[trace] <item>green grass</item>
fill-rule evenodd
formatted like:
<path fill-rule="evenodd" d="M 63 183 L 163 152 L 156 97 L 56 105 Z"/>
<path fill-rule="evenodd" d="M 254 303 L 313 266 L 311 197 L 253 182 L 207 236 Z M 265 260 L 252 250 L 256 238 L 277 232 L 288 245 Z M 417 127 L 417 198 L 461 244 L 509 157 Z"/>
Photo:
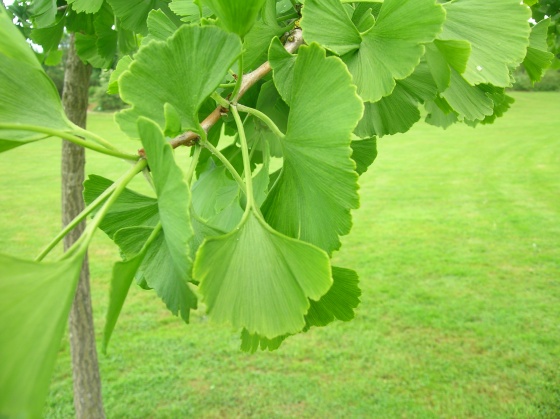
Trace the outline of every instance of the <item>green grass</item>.
<path fill-rule="evenodd" d="M 379 160 L 361 179 L 362 208 L 354 214 L 354 229 L 335 258 L 338 265 L 358 270 L 364 297 L 354 322 L 339 323 L 289 339 L 278 352 L 249 355 L 240 352 L 237 332 L 211 324 L 201 310 L 193 315 L 189 327 L 170 315 L 154 294 L 132 287 L 107 356 L 100 356 L 105 406 L 109 418 L 251 417 L 346 418 L 516 418 L 560 418 L 560 117 L 560 93 L 515 94 L 517 102 L 509 113 L 494 125 L 473 129 L 457 125 L 446 132 L 421 124 L 405 135 L 381 139 Z M 59 142 L 51 139 L 0 155 L 0 251 L 32 258 L 59 229 Z M 119 257 L 116 249 L 100 232 L 91 251 L 94 310 L 97 334 L 102 331 L 111 265 Z M 69 347 L 63 341 L 45 413 L 48 418 L 69 418 L 73 413 Z M 116 178 L 127 164 L 89 153 L 88 171 Z M 109 115 L 91 114 L 89 128 L 111 139 L 118 137 Z M 132 152 L 139 145 L 115 140 Z"/>

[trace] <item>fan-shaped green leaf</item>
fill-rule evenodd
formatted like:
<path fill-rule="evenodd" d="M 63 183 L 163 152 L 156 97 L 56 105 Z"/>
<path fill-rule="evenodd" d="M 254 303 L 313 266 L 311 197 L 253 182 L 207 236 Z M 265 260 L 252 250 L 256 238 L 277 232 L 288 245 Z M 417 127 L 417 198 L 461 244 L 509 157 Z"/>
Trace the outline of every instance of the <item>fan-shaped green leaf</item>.
<path fill-rule="evenodd" d="M 546 69 L 551 65 L 554 55 L 548 51 L 547 39 L 548 33 L 548 28 L 550 24 L 550 19 L 546 19 L 541 21 L 531 29 L 530 42 L 523 64 L 531 80 L 534 82 L 540 81 Z"/>
<path fill-rule="evenodd" d="M 121 75 L 125 72 L 133 61 L 132 57 L 126 55 L 119 60 L 115 69 L 111 74 L 108 86 L 107 92 L 110 94 L 119 94 L 119 87 L 118 80 Z"/>
<path fill-rule="evenodd" d="M 306 316 L 307 328 L 314 326 L 320 327 L 325 326 L 337 319 L 343 321 L 351 321 L 354 317 L 354 309 L 359 305 L 360 301 L 361 290 L 358 285 L 358 276 L 355 271 L 348 269 L 333 267 L 332 270 L 333 280 L 333 284 L 329 291 L 318 301 L 311 301 L 310 308 Z"/>
<path fill-rule="evenodd" d="M 190 190 L 183 178 L 183 173 L 175 161 L 172 148 L 165 140 L 162 132 L 155 123 L 142 117 L 138 123 L 138 127 L 151 171 L 156 191 L 160 219 L 172 259 L 179 270 L 184 273 L 185 279 L 190 275 L 187 266 L 189 262 L 189 241 L 193 233 L 190 223 L 189 212 L 191 197 Z"/>
<path fill-rule="evenodd" d="M 71 130 L 71 124 L 65 116 L 57 89 L 41 67 L 29 45 L 11 21 L 5 9 L 0 6 L 0 92 L 0 124 L 23 124 L 41 126 L 66 131 Z M 45 136 L 14 130 L 0 130 L 0 152 L 46 137 Z"/>
<path fill-rule="evenodd" d="M 352 152 L 352 158 L 356 164 L 356 172 L 360 175 L 366 172 L 369 167 L 375 160 L 377 156 L 377 141 L 375 137 L 367 139 L 359 140 L 354 140 L 351 142 Z"/>
<path fill-rule="evenodd" d="M 86 248 L 79 250 L 62 261 L 54 263 L 38 263 L 0 255 L 0 342 L 0 417 L 13 418 L 42 417 L 42 412 L 56 358 L 65 329 L 76 286 L 78 281 Z"/>
<path fill-rule="evenodd" d="M 515 67 L 520 64 L 525 56 L 530 32 L 528 20 L 531 16 L 530 9 L 517 0 L 456 0 L 443 4 L 447 14 L 443 31 L 438 38 L 442 40 L 465 40 L 471 44 L 472 50 L 463 77 L 471 85 L 487 83 L 502 87 L 511 85 L 509 69 Z"/>
<path fill-rule="evenodd" d="M 243 46 L 244 50 L 244 67 L 245 71 L 253 69 L 265 62 L 270 44 L 270 40 L 277 36 L 281 36 L 289 28 L 278 25 L 276 18 L 276 0 L 267 0 L 262 12 L 262 17 L 255 24 L 245 37 Z"/>
<path fill-rule="evenodd" d="M 273 351 L 278 349 L 286 338 L 287 338 L 291 335 L 284 335 L 271 339 L 263 337 L 258 334 L 253 334 L 249 333 L 246 329 L 243 329 L 241 333 L 241 344 L 240 349 L 245 352 L 251 353 L 255 353 L 259 348 L 259 346 L 262 351 L 266 350 Z"/>
<path fill-rule="evenodd" d="M 31 2 L 29 11 L 32 20 L 36 28 L 43 28 L 51 26 L 55 22 L 55 18 L 57 13 L 57 0 L 35 0 Z"/>
<path fill-rule="evenodd" d="M 141 115 L 147 117 L 158 123 L 163 130 L 165 126 L 164 104 L 169 103 L 179 112 L 183 129 L 203 133 L 197 116 L 198 110 L 204 101 L 218 86 L 232 64 L 241 52 L 241 43 L 237 36 L 227 33 L 216 27 L 183 26 L 167 41 L 154 41 L 140 48 L 128 70 L 123 73 L 119 79 L 119 86 L 122 100 L 134 106 L 119 113 L 116 118 L 122 129 L 132 137 L 138 137 L 136 122 Z"/>
<path fill-rule="evenodd" d="M 175 315 L 180 316 L 188 324 L 191 310 L 197 308 L 197 299 L 187 283 L 191 281 L 190 273 L 192 264 L 189 254 L 180 266 L 176 264 L 168 244 L 168 237 L 164 231 L 157 231 L 153 241 L 147 248 L 145 255 L 136 275 L 138 282 L 154 289 L 157 294 L 164 302 L 169 310 Z M 150 236 L 154 233 L 154 229 L 149 227 L 130 227 L 118 231 L 115 235 L 114 240 L 129 260 L 133 259 L 140 251 Z"/>
<path fill-rule="evenodd" d="M 174 34 L 178 27 L 163 11 L 159 10 L 153 10 L 149 13 L 147 23 L 149 35 L 142 40 L 142 44 L 148 43 L 152 40 L 157 40 L 164 41 Z"/>
<path fill-rule="evenodd" d="M 374 103 L 364 102 L 365 107 L 364 114 L 362 119 L 356 128 L 355 134 L 363 138 L 370 137 L 376 135 L 380 137 L 408 131 L 416 122 L 420 120 L 420 112 L 418 108 L 418 102 L 401 86 L 398 83 L 391 94 Z"/>
<path fill-rule="evenodd" d="M 294 68 L 297 56 L 289 53 L 283 46 L 278 38 L 274 38 L 270 44 L 269 53 L 269 61 L 273 71 L 274 83 L 278 92 L 284 101 L 288 103 L 291 102 L 291 96 L 293 89 Z"/>
<path fill-rule="evenodd" d="M 120 20 L 124 28 L 140 33 L 146 33 L 147 29 L 147 18 L 150 11 L 156 9 L 169 10 L 167 4 L 169 2 L 162 0 L 107 0 L 112 7 L 115 14 Z"/>
<path fill-rule="evenodd" d="M 360 48 L 362 41 L 360 33 L 350 18 L 346 13 L 343 6 L 339 0 L 307 0 L 304 6 L 302 13 L 303 17 L 301 21 L 304 38 L 309 41 L 317 42 L 326 48 L 334 52 L 338 55 L 342 55 Z"/>
<path fill-rule="evenodd" d="M 263 6 L 266 0 L 202 0 L 217 16 L 220 20 L 223 26 L 229 31 L 237 34 L 241 37 L 245 36 L 253 26 L 260 10 Z"/>
<path fill-rule="evenodd" d="M 354 309 L 359 305 L 361 292 L 358 286 L 358 275 L 352 270 L 336 267 L 332 267 L 333 284 L 327 293 L 318 301 L 310 300 L 310 307 L 305 317 L 306 325 L 303 331 L 308 331 L 312 326 L 321 327 L 325 326 L 337 319 L 343 321 L 351 321 L 354 317 Z M 244 328 L 241 334 L 241 350 L 252 353 L 256 352 L 258 348 L 271 351 L 278 349 L 284 340 L 291 335 L 282 335 L 272 339 L 264 337 L 256 333 L 252 335 Z"/>
<path fill-rule="evenodd" d="M 381 7 L 377 21 L 369 30 L 360 34 L 338 0 L 307 0 L 303 12 L 302 26 L 307 42 L 315 41 L 330 48 L 339 55 L 344 54 L 343 58 L 353 76 L 360 95 L 364 101 L 375 102 L 391 93 L 395 86 L 395 80 L 407 78 L 419 63 L 424 51 L 422 44 L 431 42 L 441 30 L 445 15 L 442 7 L 433 0 L 404 1 L 400 0 L 386 0 Z M 324 21 L 328 15 L 329 21 L 338 21 L 325 26 Z M 331 31 L 330 26 L 337 29 Z"/>
<path fill-rule="evenodd" d="M 286 136 L 282 141 L 284 160 L 282 172 L 262 208 L 265 217 L 271 226 L 283 234 L 315 244 L 330 253 L 340 246 L 339 236 L 349 233 L 351 226 L 350 210 L 358 206 L 357 177 L 351 157 L 351 134 L 363 112 L 363 105 L 357 94 L 350 75 L 344 65 L 337 57 L 325 57 L 325 51 L 316 44 L 301 48 L 295 64 L 289 116 Z"/>
<path fill-rule="evenodd" d="M 459 72 L 466 68 L 469 58 L 471 49 L 470 44 L 464 41 L 441 41 L 437 40 L 427 47 L 426 57 L 430 69 L 443 98 L 460 117 L 469 120 L 481 120 L 493 113 L 493 102 L 482 90 L 475 86 L 470 85 Z"/>
<path fill-rule="evenodd" d="M 116 232 L 123 228 L 131 226 L 144 226 L 153 227 L 159 222 L 158 203 L 156 199 L 135 192 L 127 188 L 121 194 L 116 201 L 111 207 L 101 223 L 99 227 L 112 239 Z M 96 175 L 90 175 L 88 179 L 84 182 L 84 200 L 89 205 L 114 183 L 113 181 Z"/>
<path fill-rule="evenodd" d="M 92 14 L 97 12 L 101 9 L 104 0 L 68 0 L 67 3 L 71 5 L 72 9 L 79 13 L 87 13 Z"/>
<path fill-rule="evenodd" d="M 103 339 L 103 352 L 107 353 L 107 347 L 131 285 L 134 278 L 146 255 L 148 248 L 156 237 L 159 232 L 159 227 L 154 230 L 148 230 L 152 232 L 145 242 L 141 241 L 137 244 L 144 243 L 140 251 L 132 257 L 124 261 L 115 263 L 112 276 L 110 290 L 109 305 L 107 311 Z"/>
<path fill-rule="evenodd" d="M 305 325 L 304 317 L 309 307 L 309 298 L 317 300 L 328 291 L 332 283 L 329 259 L 323 251 L 309 244 L 283 236 L 270 228 L 254 210 L 248 210 L 237 229 L 224 236 L 207 239 L 198 251 L 194 269 L 194 278 L 200 281 L 200 289 L 208 308 L 209 315 L 216 321 L 230 324 L 237 328 L 245 328 L 251 334 L 257 333 L 270 339 L 286 334 L 299 332 Z"/>

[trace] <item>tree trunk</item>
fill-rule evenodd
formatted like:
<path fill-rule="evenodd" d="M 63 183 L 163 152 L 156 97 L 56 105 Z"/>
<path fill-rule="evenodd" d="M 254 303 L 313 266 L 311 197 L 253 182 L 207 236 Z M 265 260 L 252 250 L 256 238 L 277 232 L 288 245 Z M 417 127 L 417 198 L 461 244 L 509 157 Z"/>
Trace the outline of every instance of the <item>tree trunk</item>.
<path fill-rule="evenodd" d="M 105 418 L 101 392 L 101 385 L 95 340 L 90 291 L 88 258 L 86 254 L 69 319 L 69 331 L 72 360 L 75 412 L 78 419 L 86 418 L 91 419 Z M 66 63 L 62 101 L 68 118 L 77 125 L 85 128 L 87 115 L 89 80 L 91 73 L 91 66 L 83 64 L 77 55 L 72 34 Z M 62 221 L 65 226 L 85 208 L 82 193 L 85 164 L 85 149 L 67 141 L 63 141 L 62 154 Z M 65 251 L 80 237 L 85 228 L 85 221 L 64 238 Z"/>

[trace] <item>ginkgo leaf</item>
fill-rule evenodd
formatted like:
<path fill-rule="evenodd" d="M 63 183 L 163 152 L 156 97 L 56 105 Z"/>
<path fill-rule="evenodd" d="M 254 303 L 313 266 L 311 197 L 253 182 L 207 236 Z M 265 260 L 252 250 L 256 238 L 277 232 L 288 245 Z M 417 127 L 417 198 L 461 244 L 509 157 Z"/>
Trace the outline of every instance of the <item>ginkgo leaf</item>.
<path fill-rule="evenodd" d="M 166 141 L 160 129 L 154 122 L 144 118 L 139 118 L 138 127 L 154 182 L 154 186 L 157 194 L 158 211 L 162 227 L 171 256 L 177 268 L 188 278 L 190 273 L 188 267 L 190 263 L 189 256 L 189 241 L 193 233 L 190 223 L 189 209 L 191 204 L 191 196 L 189 187 L 183 179 L 183 173 L 175 161 L 172 148 Z"/>
<path fill-rule="evenodd" d="M 156 199 L 138 193 L 126 188 L 119 196 L 116 201 L 110 208 L 100 224 L 99 228 L 105 232 L 112 239 L 116 232 L 123 228 L 131 226 L 142 226 L 153 227 L 159 222 L 158 203 Z M 84 201 L 89 205 L 112 185 L 113 181 L 97 175 L 90 175 L 84 183 Z"/>
<path fill-rule="evenodd" d="M 11 21 L 5 9 L 0 6 L 0 92 L 0 123 L 30 125 L 40 126 L 65 131 L 71 130 L 72 125 L 66 117 L 60 99 L 59 94 L 51 79 L 46 75 L 32 50 L 19 31 Z M 13 148 L 45 137 L 36 133 L 28 133 L 24 131 L 0 129 L 0 151 L 5 151 Z"/>
<path fill-rule="evenodd" d="M 289 116 L 286 135 L 282 142 L 284 161 L 281 175 L 270 192 L 262 208 L 264 216 L 272 227 L 283 234 L 312 243 L 330 253 L 340 246 L 339 236 L 347 234 L 351 227 L 350 210 L 358 207 L 357 176 L 351 156 L 351 135 L 363 112 L 363 106 L 350 75 L 344 65 L 337 57 L 325 57 L 325 50 L 315 44 L 300 48 L 295 64 Z"/>
<path fill-rule="evenodd" d="M 83 257 L 87 248 L 83 247 L 57 263 L 38 263 L 0 255 L 0 342 L 0 417 L 13 418 L 26 417 L 35 418 L 41 417 L 56 358 L 67 322 L 77 283 L 79 279 Z"/>
<path fill-rule="evenodd" d="M 64 28 L 66 20 L 64 16 L 62 16 L 52 25 L 48 27 L 44 28 L 36 28 L 32 29 L 30 36 L 31 40 L 36 44 L 41 45 L 44 52 L 48 52 L 52 51 L 57 50 L 61 41 L 64 32 Z"/>
<path fill-rule="evenodd" d="M 190 272 L 192 268 L 192 263 L 189 254 L 181 265 L 177 265 L 171 254 L 171 250 L 168 244 L 168 237 L 164 231 L 158 231 L 152 242 L 147 248 L 140 266 L 137 270 L 136 277 L 140 284 L 145 284 L 155 291 L 173 314 L 179 316 L 188 324 L 190 316 L 190 310 L 197 308 L 197 299 L 187 282 L 191 281 Z M 148 239 L 154 232 L 154 228 L 146 227 L 130 227 L 119 230 L 115 235 L 114 241 L 126 256 L 128 261 L 134 259 L 146 243 Z M 126 269 L 133 269 L 127 265 Z"/>
<path fill-rule="evenodd" d="M 284 335 L 271 339 L 263 337 L 256 333 L 252 334 L 247 331 L 247 329 L 243 329 L 241 333 L 241 344 L 240 349 L 245 352 L 251 353 L 255 353 L 259 348 L 259 346 L 262 351 L 266 350 L 273 351 L 278 349 L 286 338 L 287 338 L 291 335 Z"/>
<path fill-rule="evenodd" d="M 262 85 L 260 90 L 256 108 L 269 116 L 276 125 L 282 132 L 286 131 L 289 112 L 290 110 L 288 106 L 282 99 L 275 86 L 274 82 L 271 80 Z M 258 150 L 262 150 L 265 143 L 268 144 L 269 151 L 272 156 L 278 157 L 282 157 L 282 149 L 279 137 L 264 123 L 259 119 L 255 117 L 251 117 L 244 123 L 249 146 Z"/>
<path fill-rule="evenodd" d="M 446 103 L 462 118 L 469 120 L 481 120 L 493 113 L 493 102 L 481 89 L 468 83 L 460 73 L 466 69 L 471 50 L 471 45 L 464 41 L 443 41 L 437 40 L 432 44 L 428 45 L 426 51 L 426 59 L 435 81 L 441 93 L 441 97 L 445 99 Z"/>
<path fill-rule="evenodd" d="M 425 119 L 428 124 L 436 126 L 445 129 L 459 121 L 458 120 L 458 115 L 444 99 L 440 97 L 436 97 L 434 100 L 425 102 L 425 107 L 428 113 Z"/>
<path fill-rule="evenodd" d="M 109 305 L 107 310 L 105 327 L 104 328 L 102 348 L 104 353 L 106 353 L 109 342 L 133 280 L 145 257 L 148 249 L 159 231 L 159 229 L 155 231 L 151 230 L 151 234 L 146 240 L 137 254 L 126 260 L 114 264 L 110 288 L 109 299 Z"/>
<path fill-rule="evenodd" d="M 203 4 L 206 4 L 217 16 L 220 20 L 222 25 L 229 31 L 237 34 L 242 38 L 247 34 L 254 24 L 260 10 L 263 6 L 266 0 L 202 0 Z"/>
<path fill-rule="evenodd" d="M 55 18 L 57 13 L 57 0 L 34 0 L 30 5 L 29 13 L 33 22 L 35 27 L 39 28 L 43 28 L 51 26 L 55 22 Z"/>
<path fill-rule="evenodd" d="M 119 60 L 117 64 L 115 69 L 111 73 L 107 91 L 107 93 L 112 94 L 119 94 L 119 87 L 118 80 L 121 75 L 125 72 L 133 61 L 132 56 L 126 55 Z"/>
<path fill-rule="evenodd" d="M 266 4 L 262 10 L 262 18 L 258 20 L 245 37 L 243 46 L 244 50 L 244 71 L 251 70 L 265 62 L 270 44 L 270 40 L 277 36 L 280 36 L 287 31 L 288 27 L 282 27 L 277 23 L 276 16 L 276 0 L 266 0 Z"/>
<path fill-rule="evenodd" d="M 526 53 L 530 31 L 528 20 L 531 16 L 530 9 L 517 0 L 456 0 L 442 4 L 447 15 L 442 33 L 437 38 L 443 40 L 461 40 L 468 41 L 471 45 L 471 53 L 465 70 L 462 76 L 471 85 L 486 83 L 505 88 L 511 84 L 509 69 L 518 66 L 523 60 Z"/>
<path fill-rule="evenodd" d="M 71 5 L 72 9 L 79 13 L 88 13 L 90 14 L 98 12 L 101 8 L 104 0 L 68 0 L 67 3 Z"/>
<path fill-rule="evenodd" d="M 355 129 L 355 134 L 363 138 L 370 137 L 376 135 L 380 137 L 408 131 L 416 122 L 420 120 L 420 112 L 418 108 L 418 102 L 401 86 L 398 83 L 391 94 L 374 103 L 368 102 L 363 103 L 365 107 L 363 118 Z"/>
<path fill-rule="evenodd" d="M 300 23 L 303 30 L 303 35 L 305 40 L 316 42 L 339 55 L 343 55 L 360 47 L 362 40 L 360 33 L 349 16 L 345 12 L 340 0 L 307 0 L 303 8 L 302 14 L 303 16 Z"/>
<path fill-rule="evenodd" d="M 357 273 L 353 270 L 336 267 L 332 267 L 333 285 L 325 295 L 318 301 L 311 301 L 310 309 L 306 315 L 306 320 L 307 328 L 314 326 L 319 327 L 325 326 L 337 319 L 343 321 L 351 321 L 354 317 L 354 309 L 359 305 L 360 301 L 361 290 L 358 285 L 359 282 Z"/>
<path fill-rule="evenodd" d="M 309 307 L 309 299 L 317 300 L 328 291 L 332 284 L 330 265 L 327 254 L 314 246 L 282 235 L 271 229 L 261 217 L 253 210 L 248 210 L 238 228 L 226 235 L 207 239 L 199 249 L 194 268 L 194 278 L 200 281 L 200 290 L 206 303 L 210 317 L 217 322 L 230 324 L 236 328 L 245 328 L 251 334 L 257 333 L 262 336 L 272 339 L 280 335 L 298 333 L 305 325 L 304 317 Z"/>
<path fill-rule="evenodd" d="M 169 2 L 162 0 L 107 0 L 111 6 L 115 14 L 120 20 L 124 28 L 125 28 L 138 33 L 146 33 L 147 29 L 147 18 L 150 11 L 156 9 L 169 10 L 167 4 Z"/>
<path fill-rule="evenodd" d="M 142 40 L 142 44 L 148 43 L 152 40 L 157 40 L 164 41 L 174 34 L 178 27 L 163 11 L 159 10 L 153 10 L 149 13 L 147 21 L 148 31 L 149 35 Z"/>
<path fill-rule="evenodd" d="M 165 128 L 164 104 L 169 103 L 180 113 L 183 131 L 191 130 L 203 134 L 197 113 L 204 100 L 216 89 L 229 68 L 241 52 L 241 43 L 237 35 L 229 34 L 216 27 L 182 26 L 166 41 L 153 41 L 140 48 L 133 62 L 119 79 L 119 88 L 122 99 L 133 106 L 117 114 L 116 119 L 124 132 L 133 137 L 138 138 L 136 122 L 140 116 L 145 116 L 158 123 L 161 128 Z M 146 97 L 151 97 L 147 102 Z"/>
<path fill-rule="evenodd" d="M 364 33 L 359 33 L 351 19 L 347 16 L 342 4 L 336 0 L 307 0 L 303 12 L 302 26 L 307 42 L 314 41 L 331 48 L 336 53 L 342 56 L 350 71 L 358 88 L 358 92 L 364 101 L 375 102 L 391 93 L 395 86 L 395 80 L 407 78 L 419 63 L 424 51 L 423 44 L 431 42 L 441 30 L 445 15 L 442 7 L 433 0 L 418 0 L 414 1 L 388 0 L 384 1 L 374 25 Z M 327 26 L 316 16 L 330 17 L 328 22 L 338 20 L 337 24 L 332 23 Z M 336 27 L 336 31 L 328 29 Z"/>
<path fill-rule="evenodd" d="M 274 38 L 271 42 L 268 55 L 270 64 L 273 72 L 274 83 L 278 92 L 284 101 L 288 103 L 291 102 L 291 96 L 293 89 L 294 68 L 297 56 L 289 53 L 283 46 L 278 38 Z"/>
<path fill-rule="evenodd" d="M 523 64 L 532 82 L 536 82 L 540 81 L 546 70 L 551 65 L 554 54 L 548 51 L 547 39 L 548 33 L 548 28 L 550 24 L 550 19 L 544 19 L 531 28 L 530 43 Z"/>
<path fill-rule="evenodd" d="M 364 116 L 356 128 L 355 134 L 363 138 L 369 138 L 375 136 L 391 135 L 408 131 L 420 118 L 419 104 L 437 97 L 438 88 L 426 63 L 422 61 L 410 76 L 403 80 L 399 80 L 391 94 L 374 103 L 365 102 Z"/>
<path fill-rule="evenodd" d="M 189 23 L 198 20 L 202 17 L 207 17 L 212 15 L 212 11 L 206 6 L 202 5 L 201 6 L 199 1 L 195 0 L 173 0 L 169 5 L 170 9 L 176 14 L 182 18 L 181 20 Z"/>
<path fill-rule="evenodd" d="M 140 279 L 157 292 L 173 314 L 180 315 L 188 323 L 191 310 L 197 307 L 196 297 L 188 285 L 191 280 L 192 261 L 191 254 L 191 245 L 195 239 L 190 219 L 190 191 L 183 179 L 183 175 L 174 158 L 172 148 L 165 140 L 161 131 L 153 121 L 141 118 L 138 124 L 142 140 L 152 174 L 157 195 L 157 214 L 151 215 L 153 209 L 151 200 L 143 196 L 128 192 L 124 199 L 115 203 L 117 210 L 107 215 L 113 215 L 105 227 L 109 232 L 120 226 L 125 226 L 114 233 L 113 238 L 116 243 L 131 262 L 117 267 L 128 275 L 134 270 L 138 270 Z M 103 186 L 98 177 L 95 183 L 86 188 L 86 194 L 90 199 L 99 195 Z M 149 225 L 153 220 L 159 220 L 162 228 L 154 233 L 154 227 Z M 145 243 L 153 234 L 152 243 Z M 142 260 L 135 259 L 138 254 L 142 254 Z M 122 223 L 129 213 L 128 222 Z"/>
<path fill-rule="evenodd" d="M 367 139 L 352 140 L 351 144 L 352 150 L 352 158 L 356 164 L 356 172 L 360 175 L 366 172 L 369 167 L 375 160 L 377 156 L 377 141 L 375 137 Z"/>
<path fill-rule="evenodd" d="M 303 331 L 306 332 L 312 327 L 323 327 L 331 323 L 336 319 L 343 321 L 351 321 L 354 317 L 354 309 L 359 305 L 360 301 L 361 290 L 358 285 L 358 276 L 356 272 L 348 269 L 336 267 L 332 267 L 333 284 L 327 293 L 318 301 L 310 300 L 310 307 L 305 317 L 306 325 Z M 251 333 L 247 330 L 243 329 L 241 335 L 241 350 L 252 353 L 256 352 L 257 349 L 273 351 L 279 348 L 285 339 L 291 335 L 283 335 L 270 339 L 255 333 Z"/>

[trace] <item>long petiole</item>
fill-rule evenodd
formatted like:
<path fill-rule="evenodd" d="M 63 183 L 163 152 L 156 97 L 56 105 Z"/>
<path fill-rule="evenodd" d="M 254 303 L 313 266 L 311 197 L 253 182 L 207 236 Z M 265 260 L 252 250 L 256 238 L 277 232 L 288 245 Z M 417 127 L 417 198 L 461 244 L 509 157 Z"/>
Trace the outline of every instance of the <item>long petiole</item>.
<path fill-rule="evenodd" d="M 229 108 L 230 103 L 229 102 L 228 100 L 224 98 L 216 92 L 214 92 L 213 94 L 212 92 L 211 98 L 214 99 L 217 104 L 225 108 Z"/>
<path fill-rule="evenodd" d="M 241 146 L 243 158 L 244 168 L 245 181 L 247 190 L 246 197 L 247 195 L 247 206 L 246 210 L 249 210 L 251 208 L 258 208 L 254 201 L 253 187 L 252 182 L 252 174 L 249 155 L 248 146 L 243 124 L 236 106 L 232 106 L 231 111 L 234 117 L 238 130 Z"/>
<path fill-rule="evenodd" d="M 73 125 L 75 132 L 79 134 L 88 139 L 90 139 L 110 150 L 119 151 L 117 147 L 114 146 L 106 140 L 104 139 L 100 136 L 94 133 L 80 127 L 76 125 Z"/>
<path fill-rule="evenodd" d="M 111 150 L 94 143 L 89 142 L 69 133 L 45 127 L 22 124 L 8 124 L 2 123 L 0 126 L 0 130 L 4 129 L 9 130 L 16 130 L 41 133 L 53 137 L 58 137 L 64 139 L 88 149 L 104 154 L 128 160 L 137 161 L 140 157 L 137 155 L 128 154 L 120 151 Z"/>
<path fill-rule="evenodd" d="M 245 184 L 243 180 L 239 175 L 236 170 L 225 156 L 208 141 L 205 141 L 200 144 L 206 148 L 220 160 L 229 171 L 233 177 L 237 182 L 244 193 L 246 193 L 246 189 Z"/>
<path fill-rule="evenodd" d="M 43 260 L 65 236 L 86 218 L 90 214 L 115 190 L 119 180 L 114 183 L 101 194 L 68 224 L 47 246 L 37 257 L 35 261 L 39 262 Z"/>
<path fill-rule="evenodd" d="M 196 167 L 198 163 L 201 152 L 202 149 L 200 145 L 195 145 L 193 155 L 190 163 L 189 168 L 186 174 L 186 180 L 189 185 L 191 184 L 192 180 Z"/>
<path fill-rule="evenodd" d="M 233 103 L 237 103 L 243 82 L 243 54 L 241 54 L 239 58 L 238 65 L 239 69 L 238 70 L 238 74 L 235 87 L 230 97 L 231 97 L 231 102 Z"/>
<path fill-rule="evenodd" d="M 236 105 L 238 111 L 245 112 L 254 116 L 258 118 L 266 124 L 273 133 L 282 139 L 285 138 L 285 135 L 272 120 L 272 119 L 262 112 L 256 109 L 252 108 L 242 105 Z"/>
<path fill-rule="evenodd" d="M 79 248 L 83 245 L 83 242 L 89 243 L 100 224 L 107 214 L 112 205 L 113 205 L 135 176 L 146 168 L 148 163 L 146 159 L 141 159 L 121 178 L 110 198 L 109 196 L 106 201 L 93 219 L 92 223 L 89 224 L 79 240 L 75 242 L 73 246 L 66 252 L 62 259 L 68 255 L 72 255 L 73 251 Z"/>

